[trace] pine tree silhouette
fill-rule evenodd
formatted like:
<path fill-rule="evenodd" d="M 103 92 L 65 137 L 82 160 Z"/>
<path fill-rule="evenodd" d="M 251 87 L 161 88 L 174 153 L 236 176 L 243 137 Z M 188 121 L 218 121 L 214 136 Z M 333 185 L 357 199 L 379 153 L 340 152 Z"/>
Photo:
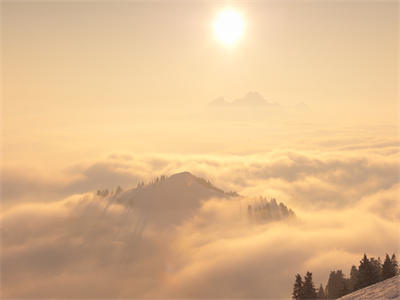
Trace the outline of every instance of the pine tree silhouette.
<path fill-rule="evenodd" d="M 369 259 L 368 259 L 366 254 L 364 254 L 363 258 L 360 262 L 359 269 L 358 267 L 359 275 L 358 280 L 356 285 L 356 289 L 359 289 L 367 286 L 373 284 L 373 274 L 371 264 Z"/>
<path fill-rule="evenodd" d="M 304 299 L 316 299 L 317 297 L 316 288 L 315 290 L 314 284 L 312 278 L 312 274 L 311 272 L 307 272 L 305 277 L 304 278 L 304 289 L 303 287 L 304 295 Z"/>
<path fill-rule="evenodd" d="M 359 279 L 359 272 L 356 266 L 353 265 L 351 269 L 350 274 L 349 291 L 351 292 L 356 290 L 356 286 Z"/>
<path fill-rule="evenodd" d="M 322 283 L 321 283 L 317 293 L 317 298 L 320 299 L 325 299 L 326 297 L 325 292 L 323 288 Z"/>
<path fill-rule="evenodd" d="M 393 276 L 395 276 L 399 273 L 398 266 L 398 262 L 397 262 L 395 254 L 393 253 L 391 258 L 392 272 Z"/>
<path fill-rule="evenodd" d="M 393 277 L 393 273 L 392 272 L 393 268 L 392 267 L 392 263 L 390 258 L 388 254 L 386 254 L 385 260 L 382 267 L 382 274 L 383 280 Z"/>
<path fill-rule="evenodd" d="M 371 283 L 373 284 L 382 281 L 382 266 L 380 258 L 376 259 L 373 258 L 373 256 L 370 260 L 371 272 Z"/>
<path fill-rule="evenodd" d="M 348 293 L 347 285 L 342 270 L 338 270 L 336 271 L 331 271 L 328 281 L 326 291 L 327 297 L 330 299 L 335 299 L 340 297 Z"/>
<path fill-rule="evenodd" d="M 304 284 L 301 276 L 299 275 L 301 274 L 296 274 L 295 282 L 294 285 L 293 289 L 292 298 L 297 300 L 300 299 L 304 299 L 304 293 L 303 286 Z"/>

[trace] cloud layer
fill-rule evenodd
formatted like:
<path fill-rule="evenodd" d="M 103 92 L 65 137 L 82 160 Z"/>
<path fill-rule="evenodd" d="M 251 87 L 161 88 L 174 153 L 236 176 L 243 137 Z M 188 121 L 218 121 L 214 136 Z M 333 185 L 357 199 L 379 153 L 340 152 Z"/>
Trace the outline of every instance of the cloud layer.
<path fill-rule="evenodd" d="M 143 231 L 138 230 L 140 216 L 119 204 L 109 204 L 106 199 L 88 194 L 75 196 L 49 204 L 23 204 L 10 209 L 2 215 L 2 286 L 6 297 L 31 298 L 110 298 L 114 297 L 135 298 L 288 298 L 294 273 L 312 270 L 317 284 L 326 280 L 329 270 L 339 268 L 346 270 L 358 260 L 363 251 L 373 255 L 383 254 L 387 251 L 398 251 L 399 221 L 380 213 L 363 203 L 351 209 L 332 210 L 311 214 L 301 213 L 295 220 L 266 223 L 252 223 L 240 212 L 239 203 L 231 200 L 214 199 L 205 202 L 195 215 L 188 218 L 177 227 L 163 229 L 151 225 L 151 219 Z M 380 196 L 366 198 L 367 203 L 379 203 Z M 397 201 L 395 207 L 399 213 Z"/>
<path fill-rule="evenodd" d="M 228 155 L 183 155 L 163 154 L 145 155 L 113 154 L 104 159 L 80 163 L 51 174 L 39 168 L 31 169 L 12 166 L 3 169 L 3 207 L 1 215 L 1 278 L 2 290 L 6 298 L 116 298 L 288 298 L 296 272 L 313 271 L 316 284 L 325 283 L 330 270 L 341 268 L 347 273 L 352 264 L 356 264 L 364 252 L 374 256 L 381 256 L 388 252 L 399 252 L 400 212 L 399 147 L 391 140 L 347 143 L 345 148 L 342 141 L 316 141 L 319 147 L 309 151 L 284 148 L 256 154 Z M 172 174 L 181 171 L 188 171 L 205 178 L 227 191 L 234 190 L 246 197 L 241 201 L 211 199 L 175 226 L 162 228 L 136 211 L 98 196 L 90 191 L 122 185 L 126 189 L 163 174 Z M 250 223 L 244 212 L 247 200 L 259 196 L 275 197 L 296 211 L 297 218 L 288 222 Z"/>

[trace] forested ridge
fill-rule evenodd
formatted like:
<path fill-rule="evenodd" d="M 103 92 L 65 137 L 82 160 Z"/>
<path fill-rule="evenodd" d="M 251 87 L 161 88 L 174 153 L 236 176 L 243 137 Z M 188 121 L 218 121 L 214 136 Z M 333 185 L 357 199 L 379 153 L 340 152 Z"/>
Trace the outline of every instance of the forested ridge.
<path fill-rule="evenodd" d="M 390 257 L 387 253 L 383 263 L 379 257 L 376 260 L 374 257 L 368 258 L 365 253 L 362 259 L 361 258 L 358 268 L 354 264 L 350 270 L 350 275 L 348 279 L 340 269 L 331 271 L 325 289 L 321 283 L 319 288 L 315 288 L 311 272 L 307 272 L 303 279 L 300 274 L 295 274 L 295 280 L 292 295 L 292 299 L 336 299 L 360 289 L 395 276 L 399 273 L 398 263 L 394 254 Z"/>

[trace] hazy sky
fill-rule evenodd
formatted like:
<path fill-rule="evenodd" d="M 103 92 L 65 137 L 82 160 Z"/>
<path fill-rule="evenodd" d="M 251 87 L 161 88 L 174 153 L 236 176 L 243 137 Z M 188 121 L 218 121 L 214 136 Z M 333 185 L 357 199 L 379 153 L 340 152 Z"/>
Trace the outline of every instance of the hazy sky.
<path fill-rule="evenodd" d="M 228 100 L 241 97 L 250 91 L 257 91 L 268 100 L 288 106 L 304 101 L 312 112 L 301 120 L 329 122 L 339 126 L 349 121 L 353 124 L 397 124 L 398 10 L 398 2 L 255 1 L 225 2 L 203 1 L 110 2 L 40 2 L 4 1 L 2 5 L 2 36 L 3 88 L 2 119 L 4 139 L 4 155 L 11 160 L 43 155 L 45 159 L 66 156 L 65 152 L 91 155 L 104 146 L 105 140 L 118 144 L 117 150 L 157 152 L 185 150 L 188 145 L 179 145 L 183 139 L 189 140 L 190 132 L 203 133 L 218 130 L 219 125 L 199 123 L 194 120 L 201 119 L 208 102 L 221 96 Z M 233 49 L 227 49 L 216 41 L 212 25 L 219 11 L 228 5 L 243 14 L 245 25 L 243 37 Z M 158 139 L 169 135 L 179 146 L 171 150 Z M 221 147 L 202 146 L 193 147 L 202 151 L 222 151 Z M 214 144 L 212 135 L 208 135 L 205 144 Z M 271 128 L 267 118 L 258 122 Z"/>
<path fill-rule="evenodd" d="M 199 105 L 219 96 L 236 97 L 255 89 L 269 99 L 285 103 L 304 101 L 319 108 L 336 107 L 361 111 L 385 107 L 394 108 L 396 93 L 396 80 L 398 40 L 398 2 L 378 2 L 274 1 L 241 1 L 227 6 L 222 2 L 205 1 L 110 2 L 64 2 L 60 3 L 7 1 L 2 6 L 3 57 L 6 100 L 5 108 L 13 112 L 22 108 L 55 113 L 61 110 L 75 110 L 80 107 L 102 110 L 111 107 L 121 107 L 125 110 L 146 106 Z M 234 7 L 243 14 L 246 26 L 242 41 L 231 52 L 215 42 L 212 25 L 218 11 L 225 6 Z"/>

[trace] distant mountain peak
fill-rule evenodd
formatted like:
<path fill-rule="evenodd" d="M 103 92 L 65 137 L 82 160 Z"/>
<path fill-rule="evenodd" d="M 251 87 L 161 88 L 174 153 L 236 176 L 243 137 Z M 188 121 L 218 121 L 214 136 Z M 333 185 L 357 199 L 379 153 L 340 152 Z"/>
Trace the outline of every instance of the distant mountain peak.
<path fill-rule="evenodd" d="M 268 103 L 261 94 L 257 93 L 259 92 L 250 91 L 244 96 L 233 101 L 233 104 L 253 105 L 264 105 Z"/>
<path fill-rule="evenodd" d="M 261 94 L 255 91 L 250 91 L 242 97 L 240 98 L 234 99 L 234 100 L 230 102 L 226 101 L 223 97 L 216 98 L 208 104 L 213 107 L 259 107 L 264 106 L 262 107 L 273 106 L 281 106 L 277 103 L 271 102 L 266 100 Z"/>

